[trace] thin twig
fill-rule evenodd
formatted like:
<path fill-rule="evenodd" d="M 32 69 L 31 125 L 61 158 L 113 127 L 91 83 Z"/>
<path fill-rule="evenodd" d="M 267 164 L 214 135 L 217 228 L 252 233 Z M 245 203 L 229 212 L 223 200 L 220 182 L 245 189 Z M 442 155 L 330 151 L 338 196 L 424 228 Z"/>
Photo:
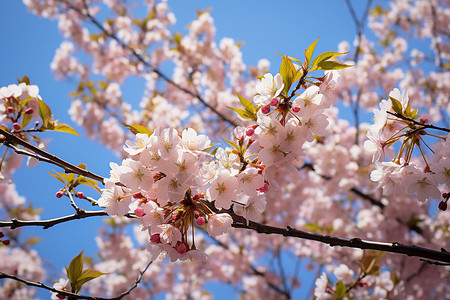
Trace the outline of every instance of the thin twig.
<path fill-rule="evenodd" d="M 411 122 L 416 125 L 422 126 L 423 127 L 419 129 L 426 129 L 426 128 L 438 130 L 446 132 L 450 132 L 450 130 L 449 128 L 439 127 L 432 124 L 425 124 L 410 118 L 397 113 L 392 113 L 394 112 L 387 111 L 387 113 L 403 120 L 405 120 Z"/>
<path fill-rule="evenodd" d="M 132 286 L 126 291 L 120 294 L 119 296 L 110 298 L 98 297 L 89 296 L 72 293 L 67 291 L 59 290 L 44 284 L 40 282 L 35 282 L 23 279 L 15 275 L 5 274 L 7 273 L 0 272 L 0 279 L 7 278 L 12 279 L 25 284 L 31 286 L 37 287 L 49 290 L 49 291 L 57 293 L 70 299 L 77 299 L 100 300 L 119 300 L 129 294 L 132 290 L 136 288 L 141 281 L 143 277 L 143 275 L 147 270 L 152 263 L 151 260 L 144 269 L 144 270 L 139 272 L 139 275 Z"/>
<path fill-rule="evenodd" d="M 5 130 L 0 127 L 0 133 L 5 138 L 0 137 L 4 144 L 9 147 L 14 144 L 18 144 L 34 152 L 44 159 L 40 159 L 35 155 L 30 155 L 27 151 L 19 153 L 22 154 L 29 155 L 38 159 L 42 161 L 56 165 L 64 169 L 66 172 L 79 174 L 85 177 L 91 178 L 100 182 L 103 183 L 105 178 L 67 162 L 54 155 L 47 152 L 35 146 L 24 140 Z M 18 148 L 11 147 L 11 148 L 15 150 Z"/>

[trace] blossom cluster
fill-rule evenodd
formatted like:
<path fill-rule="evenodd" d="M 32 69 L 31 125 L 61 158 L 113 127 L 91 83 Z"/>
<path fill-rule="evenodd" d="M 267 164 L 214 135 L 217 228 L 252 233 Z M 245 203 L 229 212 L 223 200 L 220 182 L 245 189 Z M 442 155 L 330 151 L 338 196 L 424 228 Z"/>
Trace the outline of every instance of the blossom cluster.
<path fill-rule="evenodd" d="M 427 114 L 419 115 L 418 110 L 412 111 L 409 102 L 409 98 L 406 92 L 400 93 L 399 89 L 394 89 L 389 95 L 389 99 L 381 101 L 379 110 L 374 109 L 374 124 L 370 128 L 367 134 L 368 139 L 364 145 L 366 150 L 373 154 L 373 161 L 376 167 L 371 174 L 371 179 L 378 183 L 378 187 L 383 189 L 384 195 L 390 195 L 397 192 L 415 194 L 420 202 L 424 202 L 430 198 L 437 199 L 444 198 L 444 204 L 449 199 L 446 195 L 450 189 L 450 133 L 441 136 L 429 133 Z M 395 156 L 393 145 L 398 141 L 402 141 Z M 421 155 L 422 160 L 413 157 L 413 151 L 418 151 Z M 433 145 L 429 147 L 429 138 L 439 139 Z M 390 157 L 392 161 L 386 161 L 386 156 Z M 426 152 L 432 153 L 431 157 Z M 439 207 L 445 207 L 442 203 Z"/>

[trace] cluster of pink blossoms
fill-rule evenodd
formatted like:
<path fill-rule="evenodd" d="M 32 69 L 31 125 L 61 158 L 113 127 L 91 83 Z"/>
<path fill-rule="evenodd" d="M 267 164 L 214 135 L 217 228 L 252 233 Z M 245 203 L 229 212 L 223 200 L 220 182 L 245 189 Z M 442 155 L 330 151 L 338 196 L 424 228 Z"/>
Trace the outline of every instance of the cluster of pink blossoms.
<path fill-rule="evenodd" d="M 417 111 L 412 111 L 409 102 L 409 98 L 406 92 L 400 93 L 399 89 L 394 89 L 389 95 L 389 99 L 381 101 L 379 110 L 374 108 L 374 124 L 370 126 L 364 146 L 367 151 L 373 154 L 373 162 L 375 162 L 375 168 L 371 173 L 371 179 L 378 183 L 378 187 L 383 189 L 383 193 L 387 196 L 397 192 L 415 194 L 420 202 L 424 202 L 430 198 L 437 199 L 444 198 L 439 208 L 445 210 L 450 184 L 450 133 L 444 136 L 428 133 L 431 129 L 427 127 L 428 121 L 426 115 L 419 116 Z M 393 146 L 398 141 L 402 141 L 395 156 Z M 414 150 L 421 154 L 422 160 L 413 157 Z M 434 146 L 429 146 L 431 138 L 438 141 L 431 141 Z M 390 157 L 392 161 L 385 161 L 386 156 Z"/>
<path fill-rule="evenodd" d="M 336 72 L 328 72 L 319 87 L 313 84 L 300 95 L 292 100 L 280 94 L 284 86 L 281 75 L 266 74 L 256 86 L 257 94 L 254 99 L 255 104 L 259 104 L 256 123 L 247 127 L 237 127 L 233 133 L 233 141 L 228 141 L 231 147 L 217 148 L 213 152 L 210 140 L 206 135 L 200 135 L 192 128 L 185 129 L 181 134 L 175 129 L 157 129 L 151 134 L 137 133 L 135 142 L 127 141 L 124 150 L 130 155 L 119 165 L 111 162 L 111 177 L 105 181 L 105 189 L 98 203 L 110 215 L 123 216 L 131 211 L 139 218 L 143 230 L 147 230 L 150 240 L 148 247 L 155 256 L 169 257 L 173 260 L 180 259 L 204 260 L 207 256 L 196 249 L 194 238 L 194 224 L 201 226 L 206 225 L 206 230 L 210 236 L 218 236 L 228 231 L 233 221 L 231 215 L 219 211 L 231 209 L 237 214 L 251 220 L 259 220 L 266 207 L 266 193 L 271 185 L 277 187 L 277 174 L 286 169 L 295 172 L 303 163 L 303 149 L 313 142 L 316 136 L 324 136 L 329 123 L 326 111 L 331 104 L 320 90 L 327 91 L 336 84 L 339 77 Z"/>

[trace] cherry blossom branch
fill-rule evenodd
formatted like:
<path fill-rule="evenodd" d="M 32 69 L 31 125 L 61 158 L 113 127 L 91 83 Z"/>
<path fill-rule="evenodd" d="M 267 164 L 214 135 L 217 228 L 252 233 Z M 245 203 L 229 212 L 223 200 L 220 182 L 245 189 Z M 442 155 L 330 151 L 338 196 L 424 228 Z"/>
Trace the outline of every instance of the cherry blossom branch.
<path fill-rule="evenodd" d="M 47 152 L 35 146 L 24 140 L 5 130 L 0 127 L 0 135 L 0 139 L 4 144 L 6 146 L 11 148 L 19 154 L 27 155 L 35 158 L 42 161 L 56 165 L 62 168 L 67 172 L 74 173 L 96 180 L 102 183 L 105 178 L 67 162 L 54 155 Z M 36 153 L 32 154 L 26 151 L 21 151 L 17 152 L 18 148 L 13 145 L 18 144 Z"/>
<path fill-rule="evenodd" d="M 129 45 L 118 38 L 115 34 L 110 32 L 96 19 L 90 14 L 89 9 L 87 2 L 83 0 L 84 8 L 85 12 L 74 6 L 69 3 L 69 1 L 63 0 L 57 0 L 65 4 L 66 4 L 68 8 L 89 19 L 92 24 L 93 24 L 107 36 L 119 43 L 122 48 L 130 51 L 132 55 L 152 72 L 156 74 L 162 79 L 171 85 L 180 90 L 197 99 L 205 106 L 211 110 L 224 121 L 236 127 L 237 125 L 235 122 L 229 119 L 215 108 L 208 103 L 197 93 L 195 93 L 181 86 L 175 82 L 166 75 L 159 70 L 158 68 L 154 67 L 139 54 Z"/>
<path fill-rule="evenodd" d="M 10 221 L 0 221 L 0 227 L 8 227 L 11 229 L 15 229 L 20 227 L 31 226 L 40 226 L 44 228 L 42 229 L 47 229 L 58 224 L 74 220 L 82 219 L 90 217 L 99 216 L 107 216 L 107 213 L 103 211 L 91 211 L 79 210 L 74 214 L 52 219 L 44 220 L 21 220 L 13 219 Z M 127 215 L 127 217 L 134 217 L 131 215 Z"/>
<path fill-rule="evenodd" d="M 135 289 L 142 280 L 144 274 L 152 263 L 152 261 L 150 261 L 145 268 L 141 271 L 139 271 L 139 274 L 134 283 L 128 290 L 120 294 L 119 296 L 110 298 L 98 297 L 89 296 L 77 294 L 66 291 L 56 289 L 52 287 L 46 285 L 40 282 L 35 282 L 23 279 L 15 275 L 5 274 L 7 273 L 0 272 L 0 279 L 7 278 L 12 279 L 25 284 L 31 286 L 37 287 L 49 290 L 49 291 L 57 293 L 70 299 L 77 299 L 100 300 L 119 300 L 128 295 L 129 295 L 132 290 Z"/>
<path fill-rule="evenodd" d="M 276 227 L 262 224 L 248 220 L 231 212 L 230 214 L 234 221 L 232 226 L 236 228 L 250 229 L 259 233 L 270 234 L 274 234 L 293 237 L 303 239 L 317 241 L 323 243 L 328 244 L 332 247 L 337 246 L 354 248 L 375 250 L 424 258 L 450 265 L 450 253 L 441 247 L 441 252 L 413 245 L 406 245 L 395 242 L 390 243 L 365 240 L 358 238 L 341 238 L 302 231 L 288 226 L 285 228 Z"/>
<path fill-rule="evenodd" d="M 450 129 L 448 128 L 439 127 L 431 124 L 426 124 L 422 123 L 410 118 L 397 113 L 392 113 L 394 112 L 387 111 L 387 113 L 403 120 L 411 122 L 416 125 L 418 125 L 424 127 L 420 129 L 424 129 L 426 128 L 438 130 L 450 133 Z"/>

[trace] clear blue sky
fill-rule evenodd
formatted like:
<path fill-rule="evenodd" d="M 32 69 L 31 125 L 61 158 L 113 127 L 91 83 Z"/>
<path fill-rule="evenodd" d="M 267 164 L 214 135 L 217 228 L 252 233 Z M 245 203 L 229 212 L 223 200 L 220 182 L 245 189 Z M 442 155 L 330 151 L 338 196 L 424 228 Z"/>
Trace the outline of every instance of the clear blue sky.
<path fill-rule="evenodd" d="M 275 51 L 301 58 L 305 48 L 320 35 L 319 42 L 316 49 L 317 53 L 330 50 L 337 50 L 337 45 L 341 40 L 353 41 L 356 32 L 355 27 L 344 1 L 336 0 L 261 1 L 251 0 L 244 1 L 232 0 L 225 1 L 199 0 L 193 1 L 169 0 L 169 4 L 176 15 L 177 21 L 174 31 L 186 32 L 186 26 L 194 17 L 197 9 L 211 8 L 217 31 L 217 41 L 224 37 L 231 37 L 238 41 L 244 41 L 242 49 L 244 61 L 247 65 L 255 65 L 260 58 L 268 58 L 272 63 L 272 72 L 277 72 L 280 60 Z M 51 108 L 57 119 L 73 126 L 83 135 L 83 130 L 72 123 L 67 113 L 70 103 L 69 92 L 75 89 L 76 82 L 56 81 L 49 67 L 56 49 L 63 39 L 58 31 L 56 22 L 38 18 L 28 12 L 21 1 L 10 1 L 0 2 L 0 35 L 1 39 L 0 56 L 0 87 L 16 82 L 15 77 L 29 76 L 32 83 L 38 85 L 43 99 Z M 94 237 L 97 233 L 96 228 L 102 224 L 100 218 L 68 222 L 43 231 L 39 228 L 29 228 L 23 229 L 27 236 L 37 235 L 42 239 L 36 247 L 42 256 L 53 263 L 56 270 L 60 271 L 76 255 L 85 247 L 87 254 L 93 254 L 96 249 Z M 35 207 L 43 207 L 42 219 L 47 219 L 74 213 L 66 198 L 58 199 L 53 196 L 60 187 L 57 181 L 48 175 L 55 167 L 43 163 L 32 169 L 24 168 L 17 172 L 15 177 L 19 192 L 32 202 Z M 104 176 L 109 176 L 109 162 L 119 160 L 115 156 L 96 142 L 62 133 L 51 133 L 44 136 L 53 138 L 48 151 L 70 162 L 77 164 L 83 162 L 94 172 Z M 134 97 L 140 100 L 140 92 L 131 92 L 132 88 L 128 88 L 125 92 L 125 99 Z M 362 13 L 363 0 L 353 0 L 357 12 Z M 128 87 L 133 87 L 133 82 L 127 82 Z"/>

